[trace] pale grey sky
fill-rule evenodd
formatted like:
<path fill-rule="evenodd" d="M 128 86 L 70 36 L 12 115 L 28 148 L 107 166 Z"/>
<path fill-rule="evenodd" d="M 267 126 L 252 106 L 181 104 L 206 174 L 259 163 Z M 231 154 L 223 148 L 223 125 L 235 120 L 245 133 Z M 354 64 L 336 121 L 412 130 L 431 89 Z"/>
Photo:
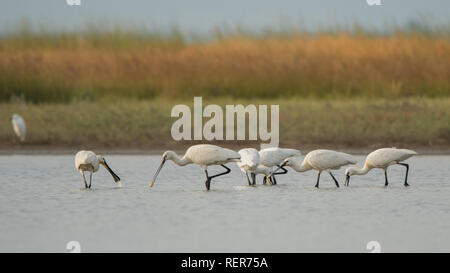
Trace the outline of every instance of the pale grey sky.
<path fill-rule="evenodd" d="M 302 25 L 308 29 L 314 29 L 318 27 L 328 27 L 337 24 L 350 24 L 356 21 L 364 26 L 381 28 L 387 22 L 395 22 L 400 25 L 404 24 L 413 19 L 425 17 L 438 24 L 448 24 L 450 16 L 450 0 L 382 0 L 382 6 L 369 6 L 365 0 L 222 0 L 128 0 L 81 0 L 81 6 L 68 6 L 65 0 L 0 0 L 0 33 L 12 28 L 19 22 L 25 20 L 38 27 L 43 26 L 55 30 L 76 30 L 82 28 L 88 23 L 94 23 L 101 26 L 106 23 L 111 25 L 130 26 L 158 27 L 164 29 L 172 25 L 176 25 L 184 31 L 205 32 L 216 26 L 228 25 L 232 26 L 241 25 L 253 30 L 269 26 L 275 27 L 286 21 Z"/>

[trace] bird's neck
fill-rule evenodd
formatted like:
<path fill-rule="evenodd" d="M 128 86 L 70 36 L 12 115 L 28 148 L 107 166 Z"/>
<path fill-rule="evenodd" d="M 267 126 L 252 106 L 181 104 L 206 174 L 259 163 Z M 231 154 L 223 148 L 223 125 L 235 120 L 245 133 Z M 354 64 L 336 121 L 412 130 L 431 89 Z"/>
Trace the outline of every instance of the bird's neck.
<path fill-rule="evenodd" d="M 304 172 L 310 170 L 311 168 L 308 163 L 307 165 L 305 161 L 303 161 L 300 165 L 300 162 L 294 161 L 291 165 L 292 169 L 293 169 L 298 172 Z"/>
<path fill-rule="evenodd" d="M 363 168 L 357 169 L 355 170 L 354 175 L 363 175 L 369 172 L 371 168 L 370 168 L 365 164 Z"/>
<path fill-rule="evenodd" d="M 175 154 L 171 157 L 171 159 L 172 161 L 179 166 L 184 166 L 191 163 L 193 162 L 186 157 L 187 156 L 180 157 L 179 155 Z"/>

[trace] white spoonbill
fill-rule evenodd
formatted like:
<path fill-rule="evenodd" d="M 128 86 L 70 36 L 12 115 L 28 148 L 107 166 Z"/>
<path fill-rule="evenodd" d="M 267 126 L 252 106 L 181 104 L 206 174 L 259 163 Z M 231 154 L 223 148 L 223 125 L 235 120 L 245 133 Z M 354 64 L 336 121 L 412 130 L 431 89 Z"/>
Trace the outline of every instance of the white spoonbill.
<path fill-rule="evenodd" d="M 260 156 L 258 150 L 251 148 L 242 149 L 238 152 L 241 156 L 241 160 L 237 162 L 238 167 L 246 174 L 247 180 L 249 185 L 256 185 L 256 174 L 263 174 L 269 177 L 269 181 L 271 182 L 270 177 L 271 169 L 260 164 Z M 248 173 L 250 173 L 252 178 L 252 183 L 249 178 Z"/>
<path fill-rule="evenodd" d="M 109 172 L 112 176 L 115 182 L 121 181 L 120 179 L 111 169 L 108 165 L 105 160 L 101 155 L 97 155 L 91 151 L 86 151 L 82 150 L 77 153 L 75 157 L 75 166 L 77 170 L 79 170 L 82 175 L 85 186 L 85 188 L 91 188 L 92 177 L 92 173 L 98 171 L 100 164 L 104 166 Z M 86 171 L 90 172 L 90 178 L 89 185 L 87 184 L 86 179 L 84 173 Z"/>
<path fill-rule="evenodd" d="M 281 169 L 284 171 L 279 173 L 274 172 L 273 171 L 271 175 L 272 181 L 268 181 L 274 184 L 278 184 L 275 178 L 275 175 L 286 174 L 287 170 L 282 167 L 280 169 L 280 164 L 282 164 L 284 160 L 290 157 L 298 156 L 302 155 L 300 151 L 295 149 L 290 149 L 274 147 L 270 147 L 272 148 L 267 148 L 259 151 L 260 159 L 260 164 L 266 167 L 272 168 L 273 167 L 278 167 L 277 170 Z M 265 185 L 268 176 L 264 176 L 263 182 Z"/>
<path fill-rule="evenodd" d="M 26 133 L 26 125 L 24 120 L 21 116 L 17 114 L 13 114 L 12 119 L 12 123 L 13 129 L 15 133 L 23 143 L 24 139 L 25 141 Z"/>
<path fill-rule="evenodd" d="M 374 168 L 379 168 L 384 170 L 385 176 L 385 186 L 388 186 L 387 168 L 392 165 L 398 164 L 406 167 L 406 174 L 404 184 L 406 186 L 410 186 L 407 182 L 408 175 L 409 165 L 401 162 L 418 153 L 414 151 L 406 149 L 386 148 L 381 148 L 370 153 L 366 158 L 365 163 L 363 168 L 352 167 L 348 168 L 345 172 L 346 178 L 345 185 L 349 186 L 350 176 L 355 175 L 363 175 L 367 173 Z"/>
<path fill-rule="evenodd" d="M 319 149 L 320 150 L 315 150 L 308 153 L 301 164 L 294 157 L 286 159 L 284 163 L 280 166 L 288 166 L 298 172 L 304 172 L 309 170 L 314 169 L 318 171 L 318 175 L 317 180 L 315 187 L 319 188 L 319 183 L 321 172 L 324 171 L 328 172 L 334 181 L 337 187 L 340 187 L 338 182 L 330 170 L 337 170 L 343 166 L 351 164 L 356 164 L 356 159 L 352 156 L 348 154 L 331 150 Z"/>
<path fill-rule="evenodd" d="M 178 155 L 172 151 L 166 151 L 163 155 L 161 164 L 157 170 L 150 185 L 151 188 L 155 182 L 158 175 L 164 164 L 168 160 L 172 160 L 176 164 L 180 166 L 184 166 L 190 164 L 196 164 L 200 166 L 204 169 L 207 179 L 205 183 L 206 189 L 210 191 L 210 184 L 212 179 L 229 173 L 232 171 L 223 164 L 230 162 L 236 162 L 240 160 L 240 154 L 232 150 L 220 147 L 215 145 L 205 144 L 198 144 L 190 147 L 185 153 L 182 157 Z M 219 165 L 226 169 L 226 171 L 212 176 L 209 176 L 207 169 L 207 167 L 212 165 Z"/>

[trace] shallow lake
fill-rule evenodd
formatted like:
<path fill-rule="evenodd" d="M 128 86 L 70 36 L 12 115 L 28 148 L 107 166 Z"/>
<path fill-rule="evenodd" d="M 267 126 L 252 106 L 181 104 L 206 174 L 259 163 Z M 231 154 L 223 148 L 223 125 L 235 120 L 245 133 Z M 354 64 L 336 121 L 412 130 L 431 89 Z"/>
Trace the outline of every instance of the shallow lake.
<path fill-rule="evenodd" d="M 352 177 L 350 187 L 343 187 L 344 169 L 333 172 L 342 185 L 338 189 L 328 174 L 322 173 L 320 189 L 314 188 L 317 172 L 297 173 L 293 171 L 277 177 L 278 186 L 261 185 L 262 176 L 258 176 L 258 186 L 248 187 L 245 176 L 234 163 L 230 164 L 232 172 L 211 182 L 211 191 L 207 192 L 204 185 L 205 179 L 203 170 L 195 165 L 180 167 L 167 161 L 152 189 L 147 186 L 161 160 L 159 156 L 128 155 L 104 155 L 110 166 L 122 179 L 122 186 L 117 185 L 103 167 L 93 175 L 92 189 L 85 191 L 81 176 L 74 166 L 73 156 L 59 155 L 1 155 L 0 160 L 0 252 L 68 252 L 65 245 L 70 241 L 79 241 L 82 252 L 142 252 L 327 252 L 368 252 L 366 246 L 369 241 L 378 241 L 383 252 L 424 252 L 450 251 L 450 156 L 416 156 L 407 161 L 410 165 L 409 182 L 412 187 L 404 188 L 403 183 L 405 169 L 402 165 L 389 168 L 390 186 L 384 188 L 384 173 L 380 170 L 373 170 L 366 175 Z M 214 167 L 208 172 L 222 172 L 221 168 Z M 365 158 L 358 155 L 359 166 Z"/>

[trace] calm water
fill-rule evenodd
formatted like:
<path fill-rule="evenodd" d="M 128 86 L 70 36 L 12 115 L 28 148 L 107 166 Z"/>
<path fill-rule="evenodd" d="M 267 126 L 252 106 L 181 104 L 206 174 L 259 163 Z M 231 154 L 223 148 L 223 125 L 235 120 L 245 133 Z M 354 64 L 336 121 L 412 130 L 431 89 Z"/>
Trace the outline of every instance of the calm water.
<path fill-rule="evenodd" d="M 160 161 L 159 156 L 105 156 L 113 170 L 122 178 L 122 187 L 118 187 L 104 168 L 94 175 L 92 190 L 84 190 L 80 174 L 74 169 L 73 156 L 0 156 L 0 251 L 67 252 L 66 243 L 74 240 L 80 242 L 82 252 L 106 251 L 187 252 L 299 252 L 310 251 L 367 252 L 366 243 L 373 240 L 380 242 L 383 252 L 408 251 L 450 251 L 450 156 L 418 156 L 410 159 L 410 188 L 403 187 L 404 166 L 393 166 L 389 172 L 391 186 L 385 189 L 383 171 L 374 170 L 364 177 L 352 177 L 350 186 L 337 189 L 328 174 L 322 174 L 321 189 L 314 188 L 316 172 L 302 173 L 291 172 L 278 178 L 278 186 L 247 187 L 244 174 L 232 163 L 232 174 L 213 180 L 210 193 L 205 191 L 203 171 L 197 165 L 179 167 L 168 161 L 152 190 L 147 187 Z M 344 177 L 342 169 L 334 174 L 341 183 Z"/>

